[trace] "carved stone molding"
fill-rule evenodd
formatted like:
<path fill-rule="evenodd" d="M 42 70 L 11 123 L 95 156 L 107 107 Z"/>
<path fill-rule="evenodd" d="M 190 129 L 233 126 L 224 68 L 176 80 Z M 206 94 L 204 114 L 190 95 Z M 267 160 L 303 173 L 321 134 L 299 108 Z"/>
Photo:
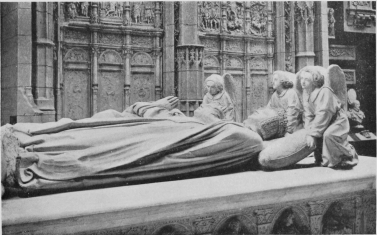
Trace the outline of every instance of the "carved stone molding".
<path fill-rule="evenodd" d="M 356 56 L 355 47 L 351 46 L 333 45 L 330 45 L 329 48 L 329 54 L 330 60 L 355 60 L 356 58 Z"/>
<path fill-rule="evenodd" d="M 345 75 L 346 80 L 346 84 L 356 84 L 356 71 L 352 69 L 343 69 L 343 71 Z"/>

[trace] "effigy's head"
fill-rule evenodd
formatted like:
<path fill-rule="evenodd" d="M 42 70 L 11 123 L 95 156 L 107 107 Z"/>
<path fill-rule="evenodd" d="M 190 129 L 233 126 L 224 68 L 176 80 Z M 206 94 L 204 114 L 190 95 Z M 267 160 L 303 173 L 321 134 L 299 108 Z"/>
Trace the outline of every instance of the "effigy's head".
<path fill-rule="evenodd" d="M 197 109 L 194 112 L 194 117 L 202 121 L 207 124 L 215 122 L 223 119 L 224 118 L 224 114 L 222 109 L 221 106 L 220 106 L 215 103 L 211 103 L 211 104 L 202 105 Z"/>
<path fill-rule="evenodd" d="M 224 86 L 223 77 L 217 74 L 213 74 L 209 76 L 205 81 L 208 93 L 212 94 L 210 95 L 215 95 L 221 92 L 222 92 Z"/>
<path fill-rule="evenodd" d="M 300 70 L 297 76 L 303 89 L 318 88 L 322 87 L 324 84 L 324 77 L 319 70 L 312 66 L 307 66 Z"/>
<path fill-rule="evenodd" d="M 275 90 L 280 86 L 284 89 L 288 89 L 293 87 L 293 83 L 289 78 L 286 73 L 287 72 L 281 71 L 275 71 L 273 74 L 273 89 L 275 89 Z"/>

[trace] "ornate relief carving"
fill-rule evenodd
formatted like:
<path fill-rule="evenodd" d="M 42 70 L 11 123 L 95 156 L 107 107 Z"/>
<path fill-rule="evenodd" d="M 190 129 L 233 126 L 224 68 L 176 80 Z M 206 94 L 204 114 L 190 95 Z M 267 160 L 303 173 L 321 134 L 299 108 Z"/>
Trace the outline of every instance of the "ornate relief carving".
<path fill-rule="evenodd" d="M 206 58 L 205 56 L 203 63 L 205 68 L 206 67 L 220 67 L 220 65 L 218 59 L 214 56 L 208 56 Z"/>
<path fill-rule="evenodd" d="M 322 234 L 321 229 L 322 215 L 318 215 L 314 216 L 311 216 L 310 219 L 310 226 L 311 234 Z"/>
<path fill-rule="evenodd" d="M 122 63 L 122 59 L 119 53 L 113 50 L 107 50 L 103 52 L 99 58 L 99 62 L 102 63 L 110 63 L 117 64 Z"/>
<path fill-rule="evenodd" d="M 267 68 L 266 62 L 263 58 L 259 57 L 256 57 L 251 60 L 250 59 L 249 65 L 250 69 L 261 70 L 266 70 Z"/>
<path fill-rule="evenodd" d="M 291 24 L 292 20 L 291 15 L 291 2 L 287 1 L 285 1 L 284 3 L 284 7 L 285 33 L 285 70 L 289 72 L 294 72 L 292 57 L 292 51 L 293 43 L 291 31 Z"/>
<path fill-rule="evenodd" d="M 267 208 L 269 209 L 259 209 L 254 212 L 256 214 L 257 218 L 257 224 L 262 224 L 271 223 L 274 216 L 274 210 L 271 208 Z"/>
<path fill-rule="evenodd" d="M 215 40 L 209 39 L 203 39 L 201 40 L 202 44 L 206 47 L 205 48 L 216 50 L 219 50 L 219 43 L 218 41 L 214 39 Z"/>
<path fill-rule="evenodd" d="M 64 38 L 66 41 L 70 41 L 83 43 L 87 43 L 91 42 L 88 40 L 90 39 L 89 34 L 86 33 L 78 30 L 68 29 L 67 28 L 64 32 Z"/>
<path fill-rule="evenodd" d="M 145 226 L 141 226 L 143 227 L 132 227 L 130 228 L 126 231 L 125 232 L 126 235 L 147 235 L 148 228 Z"/>
<path fill-rule="evenodd" d="M 295 19 L 298 23 L 305 22 L 305 24 L 310 24 L 314 22 L 314 11 L 313 13 L 314 7 L 314 3 L 310 1 L 297 1 L 296 0 L 294 10 L 295 8 Z"/>
<path fill-rule="evenodd" d="M 77 3 L 71 2 L 67 2 L 69 3 L 65 3 L 64 8 L 65 6 L 65 10 L 64 13 L 66 14 L 64 14 L 66 19 L 73 19 L 77 17 L 78 15 L 77 9 L 78 7 Z"/>
<path fill-rule="evenodd" d="M 66 93 L 65 95 L 66 99 L 66 117 L 70 118 L 74 120 L 85 118 L 87 117 L 88 109 L 88 75 L 86 71 L 65 71 L 65 83 L 67 88 L 65 89 Z"/>
<path fill-rule="evenodd" d="M 226 61 L 226 67 L 239 68 L 243 68 L 243 64 L 242 60 L 236 57 L 229 57 Z"/>
<path fill-rule="evenodd" d="M 88 52 L 82 49 L 74 48 L 72 49 L 70 49 L 66 54 L 64 58 L 64 61 L 75 62 L 85 62 L 89 60 Z"/>
<path fill-rule="evenodd" d="M 267 36 L 267 18 L 268 16 L 267 11 L 267 7 L 266 2 L 258 1 L 254 1 L 256 2 L 251 2 L 251 8 L 250 6 L 251 12 L 251 25 L 249 29 L 246 29 L 246 33 L 255 35 L 260 36 Z"/>
<path fill-rule="evenodd" d="M 243 46 L 243 42 L 239 40 L 228 40 L 227 42 L 226 40 L 225 50 L 232 51 L 242 51 L 244 50 Z"/>
<path fill-rule="evenodd" d="M 249 45 L 248 52 L 252 54 L 267 54 L 267 47 L 265 42 L 259 41 L 252 41 L 248 43 L 250 44 Z"/>
<path fill-rule="evenodd" d="M 114 34 L 103 33 L 99 34 L 99 43 L 115 45 L 122 45 L 123 43 L 123 42 L 122 38 L 120 34 Z"/>
<path fill-rule="evenodd" d="M 131 17 L 132 23 L 137 24 L 154 24 L 155 20 L 155 13 L 156 11 L 155 6 L 155 2 L 131 2 Z"/>
<path fill-rule="evenodd" d="M 100 111 L 108 109 L 113 109 L 118 111 L 122 111 L 122 99 L 123 85 L 121 81 L 120 82 L 120 77 L 121 77 L 119 72 L 113 73 L 115 72 L 102 72 L 101 75 L 99 87 L 100 94 L 99 98 L 100 102 Z"/>
<path fill-rule="evenodd" d="M 244 32 L 244 13 L 245 9 L 244 4 L 243 2 L 233 1 L 228 1 L 226 4 L 226 20 L 223 21 L 223 25 L 222 27 L 224 31 L 230 34 L 243 34 Z"/>
<path fill-rule="evenodd" d="M 151 37 L 137 36 L 132 36 L 131 39 L 131 44 L 134 46 L 151 47 L 153 46 L 153 39 Z"/>
<path fill-rule="evenodd" d="M 131 88 L 132 92 L 133 100 L 133 104 L 134 102 L 145 101 L 149 101 L 153 100 L 152 97 L 153 88 L 153 84 L 151 79 L 151 75 L 141 74 L 134 74 L 136 75 L 132 75 L 133 80 Z"/>
<path fill-rule="evenodd" d="M 111 18 L 122 18 L 123 12 L 123 2 L 118 2 L 110 1 L 108 2 L 100 2 L 100 6 L 101 16 L 103 19 L 104 17 Z"/>
<path fill-rule="evenodd" d="M 329 49 L 329 50 L 330 59 L 343 60 L 355 60 L 355 48 L 353 47 L 341 46 L 335 45 L 331 45 Z"/>
<path fill-rule="evenodd" d="M 200 217 L 194 220 L 193 223 L 193 224 L 195 228 L 195 233 L 198 234 L 207 233 L 212 231 L 212 228 L 215 222 L 215 220 L 213 217 L 209 216 L 210 217 Z"/>
<path fill-rule="evenodd" d="M 150 55 L 146 53 L 142 52 L 139 52 L 134 55 L 131 60 L 131 64 L 138 65 L 152 65 L 153 63 L 153 61 Z"/>
<path fill-rule="evenodd" d="M 365 212 L 366 225 L 366 229 L 365 233 L 370 234 L 374 234 L 376 231 L 376 196 L 374 195 L 372 196 L 365 196 L 363 199 L 363 204 L 365 208 Z"/>
<path fill-rule="evenodd" d="M 356 81 L 355 70 L 345 69 L 343 69 L 344 75 L 345 73 L 346 84 L 356 84 Z"/>
<path fill-rule="evenodd" d="M 179 46 L 177 50 L 177 64 L 179 69 L 183 65 L 181 64 L 187 65 L 187 64 L 191 66 L 195 65 L 196 66 L 202 66 L 203 53 L 204 47 L 202 46 L 196 46 L 190 45 L 188 46 Z"/>
<path fill-rule="evenodd" d="M 308 202 L 308 204 L 310 208 L 310 215 L 322 215 L 324 213 L 326 206 L 326 205 L 325 201 L 310 201 L 312 202 Z"/>
<path fill-rule="evenodd" d="M 210 32 L 220 32 L 221 12 L 220 6 L 220 2 L 198 2 L 198 25 L 201 31 Z"/>

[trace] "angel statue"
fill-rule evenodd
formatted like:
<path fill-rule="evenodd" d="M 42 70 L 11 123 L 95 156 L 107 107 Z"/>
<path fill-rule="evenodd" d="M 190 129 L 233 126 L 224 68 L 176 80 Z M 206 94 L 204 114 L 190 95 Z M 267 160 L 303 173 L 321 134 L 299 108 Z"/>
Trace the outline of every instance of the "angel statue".
<path fill-rule="evenodd" d="M 348 143 L 347 138 L 350 127 L 346 112 L 347 101 L 345 77 L 343 72 L 339 66 L 335 65 L 331 65 L 327 69 L 317 66 L 307 66 L 300 70 L 297 75 L 297 85 L 301 87 L 303 100 L 305 128 L 307 132 L 306 141 L 308 147 L 316 149 L 315 153 L 316 163 L 323 166 L 348 168 L 357 165 L 358 161 L 358 156 L 353 146 Z"/>
<path fill-rule="evenodd" d="M 225 83 L 224 78 L 225 76 L 227 83 L 226 83 L 232 92 L 231 94 L 234 94 L 234 89 L 229 79 L 230 74 L 225 74 L 223 77 L 216 74 L 211 74 L 205 81 L 207 92 L 203 99 L 202 105 L 209 105 L 214 104 L 219 106 L 223 109 L 224 116 L 223 121 L 236 121 L 235 104 L 235 99 L 230 96 L 225 89 Z"/>
<path fill-rule="evenodd" d="M 286 128 L 286 133 L 290 134 L 298 130 L 303 128 L 302 114 L 303 110 L 302 104 L 296 89 L 292 89 L 294 85 L 294 80 L 296 75 L 292 73 L 284 71 L 275 71 L 273 74 L 273 88 L 275 91 L 271 97 L 270 101 L 267 105 L 268 108 L 279 108 L 283 109 L 286 114 L 287 121 Z"/>
<path fill-rule="evenodd" d="M 357 97 L 356 93 L 354 89 L 350 89 L 347 93 L 348 93 L 348 100 L 349 106 L 350 106 L 348 110 L 347 115 L 350 121 L 351 127 L 352 128 L 354 132 L 360 132 L 363 136 L 367 138 L 371 138 L 371 137 L 368 130 L 365 130 L 364 126 L 362 124 L 363 120 L 365 116 L 364 112 L 360 110 L 360 103 L 357 99 Z"/>

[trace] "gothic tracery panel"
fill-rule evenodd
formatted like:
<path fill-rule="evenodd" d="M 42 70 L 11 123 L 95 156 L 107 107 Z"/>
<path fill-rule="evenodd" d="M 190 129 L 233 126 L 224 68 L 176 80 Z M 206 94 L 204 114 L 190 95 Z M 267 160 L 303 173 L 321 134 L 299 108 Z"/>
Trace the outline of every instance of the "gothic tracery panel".
<path fill-rule="evenodd" d="M 104 71 L 100 73 L 99 86 L 99 96 L 98 98 L 99 102 L 98 106 L 98 111 L 102 111 L 108 109 L 113 109 L 122 112 L 123 110 L 123 94 L 124 80 L 122 79 L 121 72 L 108 72 Z"/>
<path fill-rule="evenodd" d="M 143 73 L 139 73 L 141 74 L 132 74 L 131 89 L 131 103 L 139 102 L 144 101 L 148 101 L 155 100 L 154 91 L 154 85 L 153 74 Z"/>
<path fill-rule="evenodd" d="M 64 75 L 65 87 L 64 97 L 65 97 L 64 103 L 66 104 L 65 110 L 65 114 L 64 116 L 75 120 L 84 118 L 89 117 L 90 113 L 89 108 L 89 76 L 88 71 L 84 70 L 71 70 L 69 71 L 65 71 Z"/>

